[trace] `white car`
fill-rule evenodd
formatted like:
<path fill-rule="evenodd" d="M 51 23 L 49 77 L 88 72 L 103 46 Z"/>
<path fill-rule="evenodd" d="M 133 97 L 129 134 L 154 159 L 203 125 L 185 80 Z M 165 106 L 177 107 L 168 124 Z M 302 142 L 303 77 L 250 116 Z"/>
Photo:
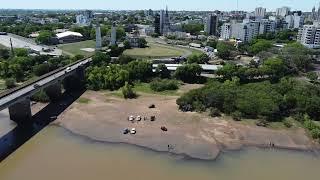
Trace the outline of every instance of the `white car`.
<path fill-rule="evenodd" d="M 137 116 L 136 120 L 139 121 L 143 120 L 142 119 L 142 117 L 141 116 Z"/>
<path fill-rule="evenodd" d="M 65 72 L 67 73 L 71 71 L 72 70 L 71 67 L 66 68 L 66 71 Z"/>
<path fill-rule="evenodd" d="M 134 116 L 130 116 L 128 119 L 129 121 L 133 122 L 135 120 Z"/>
<path fill-rule="evenodd" d="M 136 134 L 136 130 L 137 129 L 133 128 L 130 130 L 130 134 Z"/>

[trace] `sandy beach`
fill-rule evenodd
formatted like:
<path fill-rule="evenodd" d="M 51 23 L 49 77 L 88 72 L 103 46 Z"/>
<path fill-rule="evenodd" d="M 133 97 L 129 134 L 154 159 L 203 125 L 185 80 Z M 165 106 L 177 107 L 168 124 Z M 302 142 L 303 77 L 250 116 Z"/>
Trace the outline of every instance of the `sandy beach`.
<path fill-rule="evenodd" d="M 88 137 L 94 140 L 109 142 L 133 144 L 139 146 L 152 149 L 158 151 L 168 151 L 168 146 L 171 145 L 169 151 L 176 154 L 183 154 L 190 157 L 209 160 L 214 159 L 225 150 L 238 150 L 245 146 L 256 146 L 269 148 L 271 142 L 278 148 L 301 150 L 310 150 L 320 147 L 313 143 L 302 128 L 298 128 L 285 130 L 277 130 L 243 124 L 230 120 L 226 117 L 216 118 L 212 118 L 204 114 L 189 112 L 187 113 L 179 111 L 176 102 L 177 96 L 168 96 L 145 94 L 141 94 L 138 99 L 126 100 L 111 95 L 106 92 L 101 92 L 87 91 L 81 97 L 89 99 L 88 103 L 75 102 L 64 112 L 63 112 L 53 124 L 63 127 L 76 134 Z M 146 117 L 149 119 L 133 123 L 127 120 L 130 115 Z M 137 132 L 135 135 L 127 134 L 123 134 L 123 128 L 136 128 Z M 169 130 L 165 132 L 160 129 L 163 125 Z M 156 116 L 156 121 L 150 121 L 150 116 Z M 155 104 L 156 108 L 149 109 L 149 104 Z"/>

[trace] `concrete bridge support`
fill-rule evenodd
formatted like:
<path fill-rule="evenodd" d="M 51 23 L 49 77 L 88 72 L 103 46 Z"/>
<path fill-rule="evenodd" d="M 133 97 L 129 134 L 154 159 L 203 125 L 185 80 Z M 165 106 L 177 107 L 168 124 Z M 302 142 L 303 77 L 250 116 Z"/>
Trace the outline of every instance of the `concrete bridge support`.
<path fill-rule="evenodd" d="M 30 99 L 24 99 L 24 100 L 17 102 L 19 103 L 14 104 L 11 106 L 9 108 L 10 119 L 15 122 L 19 125 L 27 124 L 31 123 L 32 117 L 31 107 L 30 103 Z"/>
<path fill-rule="evenodd" d="M 78 91 L 84 88 L 85 88 L 85 68 L 83 67 L 79 67 L 74 73 L 74 74 L 65 78 L 63 82 L 64 87 L 66 91 Z"/>
<path fill-rule="evenodd" d="M 47 94 L 52 102 L 54 102 L 58 101 L 61 97 L 62 95 L 61 84 L 62 83 L 58 82 L 56 83 L 52 85 L 51 85 L 45 89 L 46 94 Z"/>

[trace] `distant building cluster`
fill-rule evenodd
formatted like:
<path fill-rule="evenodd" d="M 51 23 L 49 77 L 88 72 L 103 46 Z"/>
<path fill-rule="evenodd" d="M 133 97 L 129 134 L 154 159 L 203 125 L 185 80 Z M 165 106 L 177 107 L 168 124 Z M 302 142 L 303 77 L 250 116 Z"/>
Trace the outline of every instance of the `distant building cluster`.
<path fill-rule="evenodd" d="M 76 16 L 76 24 L 80 26 L 87 26 L 91 25 L 91 23 L 94 17 L 93 12 L 89 10 L 87 10 L 85 11 L 80 14 Z"/>

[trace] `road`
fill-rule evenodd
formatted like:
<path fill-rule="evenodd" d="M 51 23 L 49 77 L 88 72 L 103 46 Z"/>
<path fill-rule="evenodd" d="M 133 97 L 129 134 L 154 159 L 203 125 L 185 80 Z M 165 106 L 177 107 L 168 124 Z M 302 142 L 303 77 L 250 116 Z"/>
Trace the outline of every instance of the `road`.
<path fill-rule="evenodd" d="M 12 104 L 20 98 L 37 89 L 47 85 L 49 83 L 59 78 L 67 73 L 69 73 L 81 66 L 88 63 L 93 59 L 90 58 L 85 60 L 68 67 L 69 68 L 70 67 L 70 69 L 66 70 L 68 69 L 66 68 L 52 75 L 35 82 L 23 88 L 8 95 L 1 98 L 0 101 L 0 111 L 6 108 L 11 104 Z M 37 84 L 40 87 L 35 87 L 33 86 Z"/>
<path fill-rule="evenodd" d="M 1 44 L 9 48 L 11 47 L 10 43 L 10 39 L 11 37 L 13 47 L 16 48 L 29 48 L 40 53 L 42 55 L 47 55 L 58 56 L 62 55 L 62 50 L 55 48 L 51 51 L 49 52 L 45 52 L 44 53 L 43 48 L 46 49 L 50 48 L 47 46 L 39 45 L 35 44 L 32 40 L 19 36 L 13 34 L 9 34 L 7 35 L 0 35 L 0 44 Z"/>

